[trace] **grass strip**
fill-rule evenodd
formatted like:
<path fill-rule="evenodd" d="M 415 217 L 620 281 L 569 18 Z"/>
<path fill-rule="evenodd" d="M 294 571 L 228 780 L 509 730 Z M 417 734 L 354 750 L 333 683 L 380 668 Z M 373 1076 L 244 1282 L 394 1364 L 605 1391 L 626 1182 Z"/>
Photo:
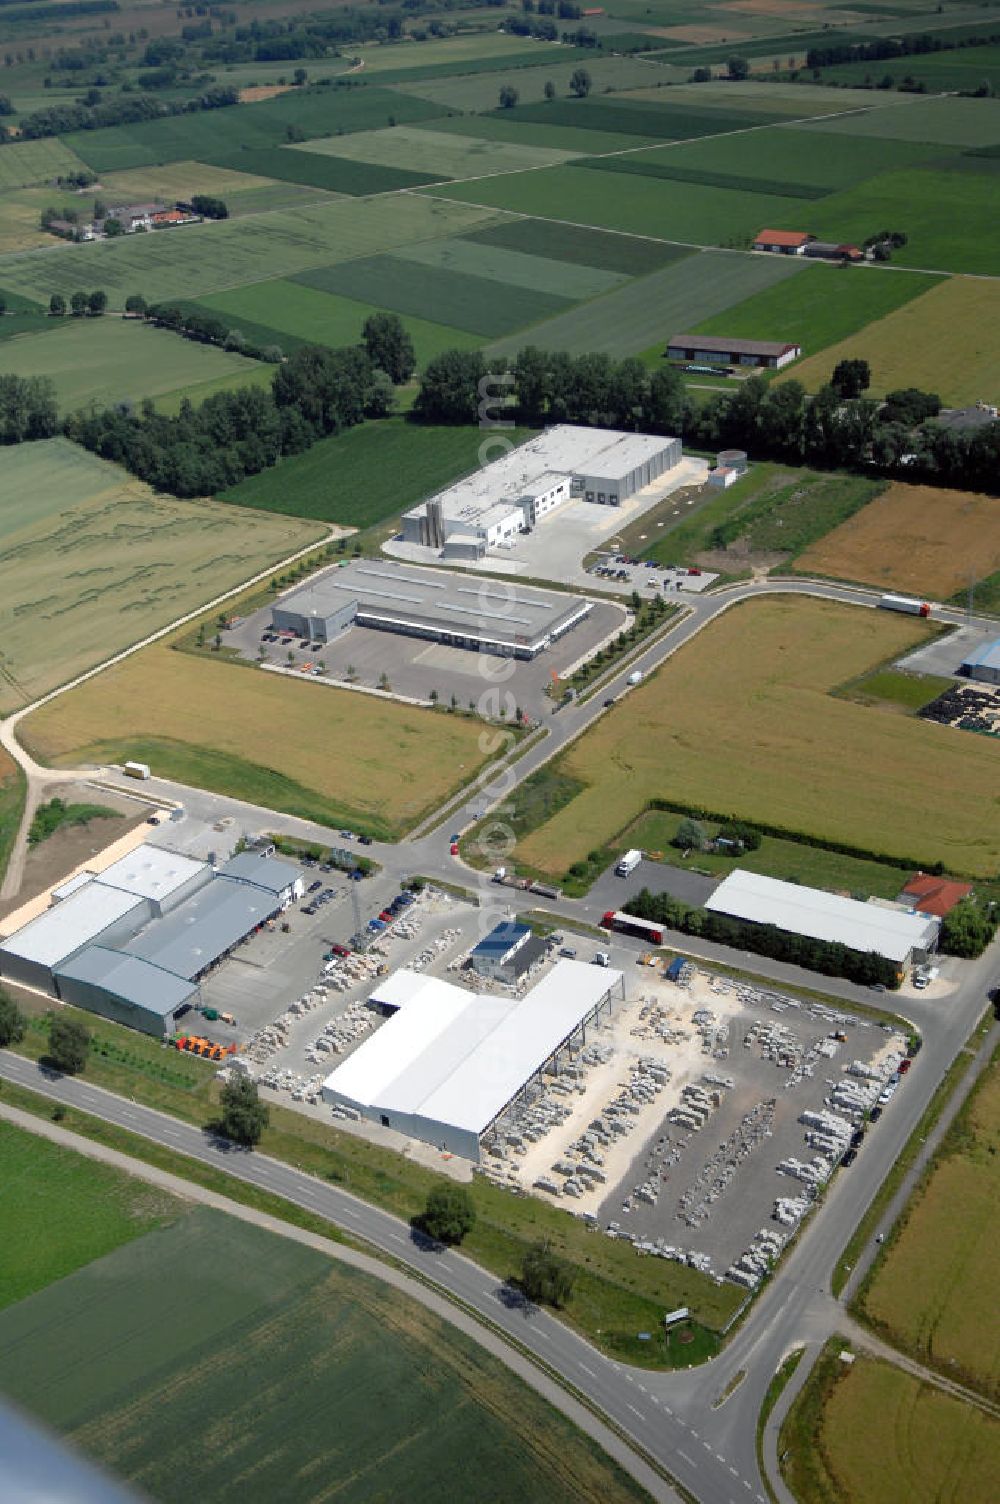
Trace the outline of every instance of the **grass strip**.
<path fill-rule="evenodd" d="M 805 1348 L 800 1348 L 785 1356 L 771 1380 L 766 1392 L 757 1420 L 756 1431 L 756 1453 L 759 1472 L 766 1491 L 773 1504 L 777 1504 L 777 1499 L 764 1463 L 763 1444 L 764 1435 L 769 1418 L 782 1394 L 790 1381 L 804 1353 Z"/>
<path fill-rule="evenodd" d="M 839 1297 L 864 1247 L 868 1244 L 881 1217 L 920 1153 L 923 1141 L 935 1126 L 952 1095 L 963 1079 L 975 1057 L 975 1041 L 981 1025 L 978 1019 L 975 1028 L 946 1071 L 928 1105 L 838 1259 L 831 1277 L 831 1289 L 834 1297 Z M 851 1303 L 852 1313 L 861 1318 L 860 1300 L 877 1261 L 873 1261 L 873 1265 Z"/>
<path fill-rule="evenodd" d="M 838 1355 L 848 1346 L 842 1337 L 835 1335 L 827 1340 L 808 1380 L 795 1400 L 781 1428 L 778 1443 L 779 1462 L 783 1477 L 797 1500 L 818 1504 L 838 1504 L 838 1498 L 817 1443 L 827 1402 L 834 1387 L 845 1371 Z"/>

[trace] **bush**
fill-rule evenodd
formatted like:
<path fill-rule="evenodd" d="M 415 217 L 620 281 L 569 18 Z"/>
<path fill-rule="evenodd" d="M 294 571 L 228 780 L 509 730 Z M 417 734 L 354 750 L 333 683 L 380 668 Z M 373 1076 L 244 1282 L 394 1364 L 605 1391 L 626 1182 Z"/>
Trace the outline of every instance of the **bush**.
<path fill-rule="evenodd" d="M 457 1246 L 476 1223 L 475 1210 L 468 1192 L 461 1186 L 449 1183 L 434 1188 L 430 1191 L 421 1221 L 423 1228 L 429 1236 L 440 1242 Z"/>
<path fill-rule="evenodd" d="M 697 851 L 701 851 L 705 843 L 705 832 L 698 822 L 690 818 L 685 818 L 679 824 L 671 844 L 683 850 L 691 849 Z"/>
<path fill-rule="evenodd" d="M 0 991 L 0 1047 L 6 1047 L 20 1042 L 24 1037 L 27 1025 L 25 1017 L 15 1002 L 4 992 Z"/>
<path fill-rule="evenodd" d="M 525 1253 L 522 1264 L 521 1286 L 526 1297 L 534 1303 L 544 1303 L 559 1308 L 565 1305 L 573 1291 L 573 1272 L 571 1267 L 552 1253 L 548 1243 L 543 1241 L 532 1245 Z"/>
<path fill-rule="evenodd" d="M 234 1142 L 245 1147 L 253 1147 L 258 1143 L 269 1122 L 269 1108 L 260 1101 L 256 1083 L 244 1076 L 239 1076 L 225 1084 L 221 1092 L 220 1103 L 222 1110 L 220 1125 L 222 1132 Z"/>
<path fill-rule="evenodd" d="M 61 1013 L 55 1013 L 50 1018 L 48 1061 L 54 1068 L 69 1076 L 83 1071 L 90 1048 L 91 1037 L 88 1029 L 80 1022 Z"/>

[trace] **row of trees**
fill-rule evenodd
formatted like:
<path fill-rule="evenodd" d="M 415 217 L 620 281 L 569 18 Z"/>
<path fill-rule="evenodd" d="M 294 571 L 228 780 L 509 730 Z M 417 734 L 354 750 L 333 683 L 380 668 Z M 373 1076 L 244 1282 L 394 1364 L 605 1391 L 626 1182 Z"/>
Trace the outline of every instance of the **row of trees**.
<path fill-rule="evenodd" d="M 826 42 L 807 51 L 806 64 L 809 69 L 818 69 L 846 63 L 878 61 L 913 55 L 922 55 L 943 50 L 952 50 L 957 46 L 982 46 L 992 44 L 1000 40 L 1000 33 L 996 32 L 963 39 L 958 43 L 947 37 L 925 32 L 894 37 L 886 36 L 860 42 Z"/>
<path fill-rule="evenodd" d="M 436 1241 L 449 1246 L 458 1246 L 475 1226 L 476 1214 L 472 1196 L 463 1186 L 451 1183 L 442 1183 L 429 1192 L 424 1212 L 417 1220 L 420 1230 Z M 574 1283 L 572 1266 L 556 1255 L 547 1241 L 539 1241 L 530 1246 L 523 1255 L 519 1284 L 523 1295 L 532 1303 L 552 1305 L 557 1308 L 564 1306 L 571 1296 Z"/>
<path fill-rule="evenodd" d="M 392 404 L 392 385 L 384 372 L 377 371 L 363 348 L 333 349 L 305 345 L 275 371 L 271 389 L 245 388 L 213 395 L 197 408 L 185 399 L 176 418 L 159 415 L 147 400 L 138 415 L 119 406 L 94 413 L 77 413 L 66 420 L 65 431 L 69 438 L 107 459 L 115 461 L 155 487 L 186 498 L 221 491 L 274 464 L 285 455 L 301 452 L 321 437 L 355 426 L 365 418 L 385 416 Z"/>
<path fill-rule="evenodd" d="M 80 289 L 71 294 L 69 303 L 62 293 L 52 293 L 49 303 L 49 314 L 54 317 L 64 317 L 69 309 L 73 317 L 102 316 L 107 307 L 108 299 L 105 290 L 98 289 L 88 293 Z"/>
<path fill-rule="evenodd" d="M 662 924 L 673 930 L 738 949 L 780 960 L 826 975 L 843 977 L 861 985 L 881 984 L 894 989 L 900 983 L 895 963 L 874 953 L 857 951 L 845 946 L 793 934 L 773 926 L 743 921 L 690 905 L 665 893 L 654 894 L 645 888 L 624 905 L 625 912 Z"/>
<path fill-rule="evenodd" d="M 59 431 L 59 419 L 53 383 L 48 378 L 34 377 L 23 378 L 15 375 L 0 375 L 0 446 L 49 438 Z"/>
<path fill-rule="evenodd" d="M 0 142 L 18 139 L 38 139 L 80 130 L 91 130 L 113 125 L 133 124 L 170 116 L 209 110 L 231 106 L 239 102 L 238 90 L 229 86 L 213 84 L 198 95 L 183 101 L 168 101 L 154 98 L 147 94 L 122 93 L 95 103 L 57 103 L 21 117 L 16 135 L 6 127 L 0 126 Z"/>
<path fill-rule="evenodd" d="M 572 97 L 585 98 L 591 92 L 592 78 L 587 69 L 579 67 L 572 72 L 569 83 L 569 92 Z M 498 100 L 500 109 L 508 109 L 515 107 L 519 101 L 519 92 L 512 84 L 505 84 L 500 87 Z M 551 80 L 547 80 L 543 89 L 545 99 L 549 101 L 555 99 L 557 91 L 555 83 Z"/>

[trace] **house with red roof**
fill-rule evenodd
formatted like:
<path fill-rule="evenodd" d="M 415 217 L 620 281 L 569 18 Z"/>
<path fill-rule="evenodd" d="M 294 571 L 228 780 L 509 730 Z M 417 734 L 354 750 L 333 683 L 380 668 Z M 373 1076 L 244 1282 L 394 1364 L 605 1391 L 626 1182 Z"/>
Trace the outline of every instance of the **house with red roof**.
<path fill-rule="evenodd" d="M 754 250 L 778 254 L 795 255 L 803 254 L 807 245 L 816 239 L 816 235 L 806 232 L 765 229 L 757 235 L 753 246 Z"/>
<path fill-rule="evenodd" d="M 899 896 L 899 901 L 910 906 L 917 912 L 942 918 L 963 899 L 973 892 L 971 884 L 918 872 L 907 883 Z"/>

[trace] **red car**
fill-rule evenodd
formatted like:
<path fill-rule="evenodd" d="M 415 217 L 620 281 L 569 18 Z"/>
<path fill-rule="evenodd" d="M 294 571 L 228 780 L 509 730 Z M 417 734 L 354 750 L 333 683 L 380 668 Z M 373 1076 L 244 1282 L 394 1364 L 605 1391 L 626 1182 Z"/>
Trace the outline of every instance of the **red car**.
<path fill-rule="evenodd" d="M 911 1059 L 905 1058 L 900 1063 L 898 1070 L 898 1074 L 901 1076 L 908 1072 L 912 1063 Z"/>
<path fill-rule="evenodd" d="M 457 856 L 459 853 L 459 846 L 457 842 L 452 842 L 450 846 L 450 854 L 453 856 Z"/>

